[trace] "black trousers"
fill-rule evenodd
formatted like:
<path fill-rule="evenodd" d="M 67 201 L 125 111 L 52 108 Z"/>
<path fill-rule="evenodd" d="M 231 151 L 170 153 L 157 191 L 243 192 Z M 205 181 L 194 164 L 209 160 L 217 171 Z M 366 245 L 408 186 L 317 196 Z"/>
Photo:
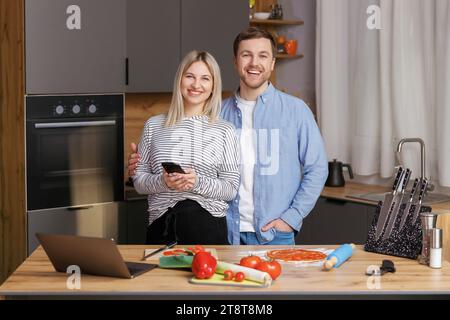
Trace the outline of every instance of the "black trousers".
<path fill-rule="evenodd" d="M 146 244 L 166 244 L 176 240 L 178 244 L 185 245 L 193 245 L 197 244 L 210 245 L 228 245 L 227 234 L 227 226 L 226 217 L 218 218 L 213 216 L 206 210 L 199 205 L 196 201 L 190 200 L 184 200 L 177 203 L 174 207 L 169 209 L 164 215 L 154 221 L 148 226 L 147 231 Z"/>

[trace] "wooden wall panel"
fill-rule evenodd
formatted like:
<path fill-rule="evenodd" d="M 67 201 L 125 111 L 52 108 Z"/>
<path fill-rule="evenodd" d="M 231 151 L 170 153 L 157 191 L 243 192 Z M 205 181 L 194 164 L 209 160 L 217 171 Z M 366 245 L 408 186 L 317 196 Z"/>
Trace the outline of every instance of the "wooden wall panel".
<path fill-rule="evenodd" d="M 147 119 L 158 114 L 165 113 L 168 111 L 171 99 L 171 93 L 127 93 L 125 100 L 124 139 L 124 162 L 126 166 L 128 156 L 131 151 L 130 145 L 132 141 L 137 144 L 139 143 L 143 127 Z M 128 171 L 125 174 L 126 181 L 128 178 Z"/>
<path fill-rule="evenodd" d="M 255 3 L 255 12 L 270 12 L 271 10 L 271 5 L 273 4 L 277 4 L 277 0 L 256 0 Z"/>
<path fill-rule="evenodd" d="M 24 113 L 24 53 L 23 16 L 24 0 L 15 1 L 0 1 L 0 143 L 0 284 L 24 261 L 26 255 L 26 227 L 25 202 Z"/>

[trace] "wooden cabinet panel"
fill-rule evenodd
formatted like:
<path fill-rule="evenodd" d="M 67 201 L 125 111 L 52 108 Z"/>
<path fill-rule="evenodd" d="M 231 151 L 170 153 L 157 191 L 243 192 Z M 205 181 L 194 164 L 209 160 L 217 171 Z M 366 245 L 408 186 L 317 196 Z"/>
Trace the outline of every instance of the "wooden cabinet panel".
<path fill-rule="evenodd" d="M 0 34 L 0 137 L 0 189 L 0 284 L 26 259 L 26 251 L 25 181 L 24 110 L 24 39 L 23 27 L 24 21 L 23 17 L 24 5 L 23 0 L 14 1 L 0 1 L 0 10 L 1 29 Z"/>

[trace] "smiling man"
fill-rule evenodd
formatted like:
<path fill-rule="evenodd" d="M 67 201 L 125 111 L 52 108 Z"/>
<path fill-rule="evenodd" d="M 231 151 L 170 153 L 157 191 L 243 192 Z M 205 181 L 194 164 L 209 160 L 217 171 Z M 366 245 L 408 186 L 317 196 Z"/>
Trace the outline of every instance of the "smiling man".
<path fill-rule="evenodd" d="M 252 245 L 256 244 L 285 245 L 295 244 L 295 235 L 301 228 L 303 220 L 313 208 L 322 190 L 328 174 L 326 153 L 321 135 L 310 109 L 302 100 L 277 90 L 269 81 L 275 62 L 275 41 L 269 32 L 252 26 L 238 35 L 233 43 L 235 66 L 240 78 L 240 84 L 236 94 L 223 102 L 221 114 L 222 118 L 234 124 L 238 131 L 241 148 L 241 180 L 238 196 L 230 204 L 227 216 L 230 243 Z"/>

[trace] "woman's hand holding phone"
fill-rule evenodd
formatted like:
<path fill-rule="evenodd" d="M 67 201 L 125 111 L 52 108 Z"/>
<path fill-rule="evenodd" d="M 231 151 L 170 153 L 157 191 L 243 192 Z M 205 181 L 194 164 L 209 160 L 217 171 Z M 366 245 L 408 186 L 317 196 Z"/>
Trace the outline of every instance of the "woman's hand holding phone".
<path fill-rule="evenodd" d="M 194 169 L 189 168 L 184 170 L 186 172 L 185 174 L 177 173 L 167 173 L 164 169 L 163 174 L 163 178 L 167 186 L 172 189 L 179 191 L 184 191 L 191 190 L 195 184 L 196 180 L 196 174 Z"/>
<path fill-rule="evenodd" d="M 189 168 L 184 171 L 187 173 L 182 175 L 184 180 L 184 190 L 190 190 L 194 187 L 197 178 L 195 170 L 193 168 Z"/>

